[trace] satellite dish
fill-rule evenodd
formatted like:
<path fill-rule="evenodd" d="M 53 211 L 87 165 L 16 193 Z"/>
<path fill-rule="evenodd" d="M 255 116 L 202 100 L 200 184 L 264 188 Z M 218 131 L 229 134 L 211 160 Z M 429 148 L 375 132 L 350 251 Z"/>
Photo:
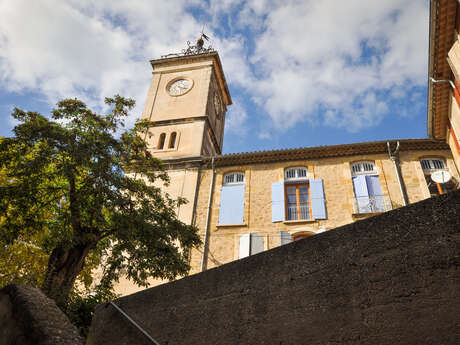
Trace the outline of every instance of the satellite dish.
<path fill-rule="evenodd" d="M 431 174 L 431 178 L 434 182 L 439 183 L 445 183 L 451 180 L 451 174 L 447 171 L 440 170 L 442 171 L 440 171 L 436 171 Z"/>

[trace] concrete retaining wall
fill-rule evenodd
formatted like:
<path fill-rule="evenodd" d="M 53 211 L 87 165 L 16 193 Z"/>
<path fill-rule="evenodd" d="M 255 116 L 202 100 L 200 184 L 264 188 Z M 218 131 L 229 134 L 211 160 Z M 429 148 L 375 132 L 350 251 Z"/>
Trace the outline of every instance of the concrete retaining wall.
<path fill-rule="evenodd" d="M 451 194 L 427 200 L 280 247 L 177 281 L 121 298 L 115 302 L 144 328 L 160 344 L 176 345 L 199 344 L 274 344 L 278 345 L 351 344 L 460 344 L 460 190 Z M 152 344 L 110 305 L 100 305 L 97 310 L 87 342 L 91 345 L 140 344 Z"/>

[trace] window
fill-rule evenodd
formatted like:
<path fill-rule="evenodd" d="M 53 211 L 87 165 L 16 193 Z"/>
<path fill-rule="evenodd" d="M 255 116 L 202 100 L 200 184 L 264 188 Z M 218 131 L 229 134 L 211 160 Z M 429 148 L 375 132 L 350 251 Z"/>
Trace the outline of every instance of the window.
<path fill-rule="evenodd" d="M 421 164 L 421 165 L 424 172 L 428 173 L 433 172 L 439 170 L 447 170 L 445 165 L 444 160 L 437 158 L 428 158 L 420 160 Z"/>
<path fill-rule="evenodd" d="M 304 220 L 311 219 L 310 201 L 308 184 L 304 183 L 300 184 L 285 184 L 286 202 L 286 220 Z"/>
<path fill-rule="evenodd" d="M 285 170 L 285 179 L 286 181 L 295 180 L 306 180 L 307 178 L 307 168 L 303 167 L 292 167 L 294 168 L 289 168 Z"/>
<path fill-rule="evenodd" d="M 227 174 L 224 177 L 224 184 L 226 185 L 233 184 L 237 184 L 244 183 L 244 173 L 240 172 L 235 172 Z"/>
<path fill-rule="evenodd" d="M 221 191 L 221 198 L 219 212 L 219 225 L 236 224 L 243 224 L 244 218 L 244 190 L 245 192 L 244 176 L 244 172 L 234 172 L 223 175 L 223 183 Z"/>
<path fill-rule="evenodd" d="M 157 149 L 161 149 L 160 150 L 164 148 L 166 134 L 165 133 L 161 133 L 161 134 L 159 138 Z"/>
<path fill-rule="evenodd" d="M 240 259 L 251 255 L 254 255 L 263 251 L 264 251 L 264 238 L 262 235 L 254 233 L 249 233 L 241 236 L 240 238 L 239 257 Z"/>
<path fill-rule="evenodd" d="M 278 222 L 282 221 L 326 219 L 326 211 L 323 184 L 322 179 L 307 179 L 307 169 L 303 167 L 298 167 L 294 168 L 289 168 L 285 170 L 285 181 L 272 183 L 272 222 Z"/>
<path fill-rule="evenodd" d="M 350 164 L 351 169 L 353 185 L 355 197 L 353 204 L 354 208 L 354 213 L 362 214 L 367 213 L 384 212 L 391 209 L 389 200 L 382 193 L 378 174 L 374 162 L 368 161 L 363 161 Z"/>
<path fill-rule="evenodd" d="M 444 159 L 438 158 L 425 158 L 420 160 L 420 161 L 427 185 L 431 196 L 441 195 L 456 189 L 455 184 L 452 177 L 450 180 L 444 183 L 438 183 L 432 180 L 432 174 L 440 171 L 444 171 L 448 173 L 447 167 L 445 163 Z"/>
<path fill-rule="evenodd" d="M 174 148 L 176 140 L 177 133 L 176 132 L 172 132 L 170 136 L 169 145 L 168 147 L 170 148 Z"/>
<path fill-rule="evenodd" d="M 362 161 L 360 162 L 356 162 L 351 164 L 352 177 L 353 176 L 355 176 L 365 174 L 377 174 L 376 168 L 374 162 L 368 161 Z"/>

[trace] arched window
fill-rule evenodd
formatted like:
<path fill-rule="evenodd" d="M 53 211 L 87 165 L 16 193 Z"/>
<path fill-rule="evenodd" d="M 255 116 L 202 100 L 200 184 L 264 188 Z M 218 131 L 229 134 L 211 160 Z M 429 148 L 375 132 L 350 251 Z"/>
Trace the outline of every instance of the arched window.
<path fill-rule="evenodd" d="M 160 137 L 159 138 L 157 149 L 163 149 L 164 147 L 166 134 L 165 133 L 161 133 Z"/>
<path fill-rule="evenodd" d="M 424 173 L 430 173 L 439 170 L 447 170 L 446 165 L 443 159 L 437 158 L 425 158 L 420 161 Z"/>
<path fill-rule="evenodd" d="M 448 172 L 447 166 L 444 159 L 440 158 L 424 158 L 420 160 L 421 165 L 430 194 L 432 196 L 444 194 L 453 190 L 456 189 L 455 183 L 452 178 Z M 432 175 L 439 172 L 446 172 L 445 175 L 451 178 L 444 183 L 440 183 L 433 180 Z"/>
<path fill-rule="evenodd" d="M 359 161 L 361 162 L 357 162 L 351 163 L 351 170 L 352 176 L 363 175 L 370 175 L 377 174 L 377 169 L 376 171 L 375 163 L 371 161 Z"/>
<path fill-rule="evenodd" d="M 293 180 L 306 180 L 307 178 L 307 168 L 305 167 L 291 167 L 293 168 L 289 168 L 285 169 L 285 179 L 286 181 Z"/>
<path fill-rule="evenodd" d="M 244 173 L 242 172 L 234 172 L 224 175 L 224 179 L 223 183 L 224 185 L 235 184 L 239 184 L 244 183 Z"/>
<path fill-rule="evenodd" d="M 360 161 L 351 163 L 350 166 L 355 197 L 353 204 L 355 213 L 363 214 L 364 213 L 370 213 L 383 212 L 391 209 L 391 204 L 388 198 L 382 194 L 379 178 L 375 164 L 373 161 Z"/>
<path fill-rule="evenodd" d="M 170 136 L 169 145 L 168 147 L 170 148 L 174 148 L 176 140 L 177 133 L 176 132 L 172 132 Z"/>

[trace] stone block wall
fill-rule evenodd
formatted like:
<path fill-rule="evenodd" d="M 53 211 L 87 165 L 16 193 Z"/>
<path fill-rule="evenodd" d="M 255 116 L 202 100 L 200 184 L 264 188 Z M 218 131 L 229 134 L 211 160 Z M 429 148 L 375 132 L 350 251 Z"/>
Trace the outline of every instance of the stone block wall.
<path fill-rule="evenodd" d="M 328 230 L 365 218 L 366 214 L 353 214 L 354 192 L 350 167 L 350 163 L 358 161 L 374 161 L 378 172 L 382 193 L 390 198 L 393 208 L 401 207 L 403 203 L 401 192 L 393 163 L 385 152 L 385 154 L 366 154 L 350 156 L 282 162 L 253 164 L 237 166 L 217 167 L 211 208 L 209 244 L 207 268 L 215 267 L 238 259 L 240 235 L 251 233 L 263 235 L 265 249 L 271 249 L 280 245 L 280 230 L 294 234 L 298 233 L 315 234 L 323 229 Z M 275 182 L 284 181 L 284 169 L 298 166 L 308 167 L 308 179 L 323 179 L 327 214 L 327 219 L 290 222 L 272 222 L 271 196 L 271 185 Z M 459 181 L 459 177 L 450 150 L 412 150 L 414 151 L 400 151 L 401 169 L 410 204 L 430 197 L 430 195 L 419 160 L 424 157 L 440 157 L 445 159 L 450 173 Z M 245 172 L 244 220 L 244 224 L 229 226 L 219 226 L 218 222 L 222 183 L 224 174 L 235 171 Z M 202 171 L 196 210 L 196 224 L 204 239 L 212 170 L 208 169 Z M 203 248 L 192 251 L 192 273 L 200 272 Z"/>
<path fill-rule="evenodd" d="M 173 282 L 118 299 L 115 303 L 128 314 L 161 345 L 236 344 L 318 345 L 323 344 L 460 344 L 460 190 L 446 195 L 426 200 L 270 250 Z M 87 345 L 150 344 L 147 339 L 110 305 L 102 305 L 97 308 Z"/>

